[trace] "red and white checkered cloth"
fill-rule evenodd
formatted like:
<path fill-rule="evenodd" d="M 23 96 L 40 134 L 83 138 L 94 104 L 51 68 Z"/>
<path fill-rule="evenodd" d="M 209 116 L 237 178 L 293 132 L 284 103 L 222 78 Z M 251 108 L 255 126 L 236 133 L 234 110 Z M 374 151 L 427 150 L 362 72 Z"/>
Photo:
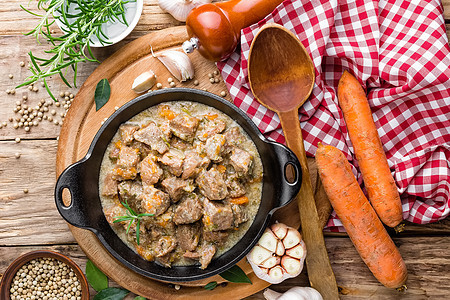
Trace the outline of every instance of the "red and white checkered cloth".
<path fill-rule="evenodd" d="M 310 98 L 299 111 L 307 155 L 314 156 L 319 141 L 335 146 L 345 153 L 358 180 L 362 185 L 362 179 L 343 117 L 336 98 L 336 87 L 343 70 L 347 69 L 356 76 L 366 89 L 374 120 L 402 200 L 403 218 L 409 221 L 422 224 L 441 220 L 450 214 L 450 52 L 444 22 L 442 5 L 439 0 L 353 0 L 287 0 L 260 22 L 242 30 L 241 47 L 227 61 L 217 63 L 235 104 L 243 110 L 254 121 L 265 136 L 279 142 L 284 142 L 278 116 L 259 104 L 254 98 L 249 88 L 247 73 L 248 54 L 252 39 L 263 24 L 273 22 L 280 24 L 295 33 L 306 48 L 314 62 L 316 74 L 315 86 Z M 326 226 L 331 230 L 344 230 L 334 212 Z"/>

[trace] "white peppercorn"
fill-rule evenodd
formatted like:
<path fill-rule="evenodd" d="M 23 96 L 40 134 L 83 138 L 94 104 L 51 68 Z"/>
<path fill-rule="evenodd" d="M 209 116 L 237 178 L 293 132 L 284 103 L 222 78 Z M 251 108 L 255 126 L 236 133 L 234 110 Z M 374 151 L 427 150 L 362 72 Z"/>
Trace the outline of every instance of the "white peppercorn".
<path fill-rule="evenodd" d="M 39 258 L 31 261 L 26 265 L 19 269 L 15 276 L 11 285 L 10 291 L 11 299 L 40 299 L 44 300 L 55 299 L 81 299 L 81 293 L 79 288 L 80 284 L 76 276 L 72 277 L 66 273 L 64 276 L 62 273 L 64 264 L 52 258 Z M 72 283 L 65 286 L 63 282 L 67 283 L 70 278 Z"/>

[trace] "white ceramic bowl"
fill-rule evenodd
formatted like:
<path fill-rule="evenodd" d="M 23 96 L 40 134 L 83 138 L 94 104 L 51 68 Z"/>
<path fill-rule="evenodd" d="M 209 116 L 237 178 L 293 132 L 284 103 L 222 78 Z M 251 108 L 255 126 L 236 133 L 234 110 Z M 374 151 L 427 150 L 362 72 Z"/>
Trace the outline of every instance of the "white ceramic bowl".
<path fill-rule="evenodd" d="M 115 22 L 108 21 L 108 22 L 102 25 L 103 32 L 108 38 L 107 40 L 108 44 L 102 44 L 95 35 L 91 38 L 90 47 L 103 47 L 115 44 L 122 40 L 131 33 L 132 30 L 134 29 L 138 22 L 142 13 L 143 7 L 143 0 L 136 0 L 133 2 L 129 2 L 124 5 L 125 9 L 125 17 L 127 21 L 128 26 L 116 20 Z M 69 9 L 70 12 L 75 12 L 76 5 L 72 5 Z M 63 24 L 57 20 L 56 22 L 60 29 L 64 28 Z"/>

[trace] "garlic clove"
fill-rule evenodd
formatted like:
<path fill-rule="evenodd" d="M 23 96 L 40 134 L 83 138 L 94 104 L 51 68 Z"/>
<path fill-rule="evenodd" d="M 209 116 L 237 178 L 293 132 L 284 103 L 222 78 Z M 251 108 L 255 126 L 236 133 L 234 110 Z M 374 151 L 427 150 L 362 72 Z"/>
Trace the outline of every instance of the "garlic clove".
<path fill-rule="evenodd" d="M 283 256 L 281 260 L 281 265 L 286 272 L 291 275 L 296 276 L 300 273 L 302 269 L 302 265 L 300 260 L 287 256 Z"/>
<path fill-rule="evenodd" d="M 302 240 L 299 244 L 287 250 L 286 251 L 286 255 L 287 255 L 294 258 L 299 259 L 305 258 L 306 250 L 305 245 L 303 241 Z"/>
<path fill-rule="evenodd" d="M 189 57 L 184 53 L 179 51 L 171 50 L 167 50 L 154 56 L 154 57 L 158 58 L 175 78 L 180 81 L 185 81 L 194 77 L 194 67 Z"/>
<path fill-rule="evenodd" d="M 271 229 L 276 236 L 281 240 L 284 239 L 287 233 L 288 228 L 285 224 L 281 223 L 276 223 L 271 226 Z"/>
<path fill-rule="evenodd" d="M 249 257 L 252 261 L 254 263 L 257 265 L 259 265 L 272 256 L 272 253 L 264 248 L 260 246 L 256 245 L 252 250 L 249 255 Z"/>
<path fill-rule="evenodd" d="M 262 263 L 258 265 L 263 268 L 269 268 L 269 269 L 275 266 L 280 264 L 281 260 L 281 257 L 277 256 L 273 256 L 269 258 L 262 262 Z"/>
<path fill-rule="evenodd" d="M 176 20 L 180 21 L 185 22 L 188 15 L 192 9 L 203 4 L 210 3 L 212 0 L 158 0 L 158 4 L 162 10 L 172 15 Z"/>
<path fill-rule="evenodd" d="M 275 266 L 269 270 L 268 274 L 270 278 L 276 281 L 284 279 L 283 278 L 284 272 L 282 268 L 279 266 Z"/>
<path fill-rule="evenodd" d="M 300 233 L 296 230 L 292 228 L 289 228 L 285 237 L 283 240 L 283 244 L 286 250 L 293 247 L 300 243 L 301 239 L 301 237 Z"/>
<path fill-rule="evenodd" d="M 264 298 L 267 300 L 294 300 L 292 299 L 299 300 L 323 300 L 323 299 L 319 292 L 313 288 L 309 287 L 300 287 L 296 286 L 291 288 L 283 294 L 277 292 L 270 289 L 266 289 L 263 293 Z"/>
<path fill-rule="evenodd" d="M 258 242 L 259 245 L 272 252 L 274 252 L 276 251 L 278 239 L 277 238 L 270 229 L 266 229 L 265 231 Z"/>
<path fill-rule="evenodd" d="M 136 92 L 137 93 L 141 93 L 151 89 L 156 82 L 156 77 L 153 71 L 149 70 L 141 74 L 137 77 L 135 79 L 133 82 L 132 86 L 132 90 Z"/>
<path fill-rule="evenodd" d="M 278 240 L 276 249 L 275 254 L 279 256 L 283 256 L 285 253 L 285 248 L 282 242 L 283 241 Z"/>

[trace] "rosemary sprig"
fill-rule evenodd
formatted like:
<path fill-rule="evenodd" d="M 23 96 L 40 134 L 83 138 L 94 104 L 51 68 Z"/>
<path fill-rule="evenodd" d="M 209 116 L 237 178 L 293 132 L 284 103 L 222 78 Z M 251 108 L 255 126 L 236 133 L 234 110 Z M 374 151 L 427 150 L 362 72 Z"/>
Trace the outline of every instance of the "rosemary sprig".
<path fill-rule="evenodd" d="M 39 15 L 21 6 L 24 10 L 33 15 L 41 18 L 37 26 L 25 35 L 31 35 L 35 37 L 38 43 L 40 43 L 39 38 L 42 36 L 53 45 L 52 49 L 45 51 L 50 57 L 38 57 L 29 51 L 29 55 L 31 63 L 29 68 L 32 73 L 24 83 L 20 84 L 17 88 L 42 80 L 49 95 L 56 101 L 48 86 L 46 78 L 58 74 L 67 86 L 72 87 L 62 73 L 71 67 L 74 73 L 73 78 L 73 83 L 76 88 L 77 73 L 78 63 L 88 61 L 99 62 L 94 56 L 90 46 L 91 40 L 95 35 L 102 45 L 110 44 L 107 40 L 108 38 L 102 30 L 102 25 L 109 21 L 113 22 L 118 21 L 128 26 L 125 16 L 124 4 L 136 1 L 134 0 L 93 0 L 89 1 L 79 0 L 38 0 L 37 8 L 44 11 L 44 15 Z M 57 19 L 62 24 L 61 28 L 63 32 L 63 36 L 53 36 L 50 26 L 54 24 Z"/>
<path fill-rule="evenodd" d="M 117 219 L 112 222 L 115 223 L 127 221 L 129 221 L 126 232 L 128 234 L 131 227 L 134 222 L 136 222 L 136 239 L 138 246 L 140 243 L 139 237 L 140 233 L 140 223 L 143 217 L 146 216 L 154 216 L 154 214 L 145 213 L 141 214 L 137 214 L 128 204 L 127 199 L 125 202 L 121 202 L 123 206 L 127 209 L 126 214 L 126 216 L 117 216 L 113 218 Z"/>

